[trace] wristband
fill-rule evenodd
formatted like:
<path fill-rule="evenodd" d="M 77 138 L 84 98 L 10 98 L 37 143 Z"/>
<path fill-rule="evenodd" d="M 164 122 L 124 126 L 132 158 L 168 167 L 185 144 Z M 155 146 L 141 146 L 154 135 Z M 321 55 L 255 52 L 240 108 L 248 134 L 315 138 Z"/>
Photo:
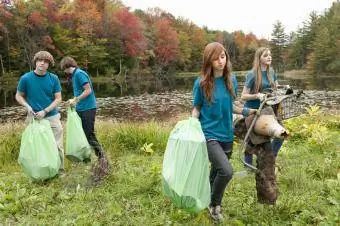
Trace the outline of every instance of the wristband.
<path fill-rule="evenodd" d="M 242 111 L 242 115 L 245 117 L 249 115 L 250 109 L 245 107 L 244 107 Z"/>

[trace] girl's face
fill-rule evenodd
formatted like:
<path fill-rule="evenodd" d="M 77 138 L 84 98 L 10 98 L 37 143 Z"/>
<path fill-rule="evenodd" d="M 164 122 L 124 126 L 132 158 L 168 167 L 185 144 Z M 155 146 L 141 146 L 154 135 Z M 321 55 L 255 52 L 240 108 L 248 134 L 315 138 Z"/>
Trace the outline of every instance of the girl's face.
<path fill-rule="evenodd" d="M 270 65 L 272 61 L 271 52 L 269 50 L 265 50 L 267 51 L 264 51 L 260 58 L 260 63 L 265 66 L 269 66 Z"/>
<path fill-rule="evenodd" d="M 212 62 L 212 66 L 214 70 L 215 71 L 219 72 L 223 72 L 223 70 L 226 64 L 226 55 L 224 51 L 222 51 L 219 55 L 217 59 L 213 59 Z"/>

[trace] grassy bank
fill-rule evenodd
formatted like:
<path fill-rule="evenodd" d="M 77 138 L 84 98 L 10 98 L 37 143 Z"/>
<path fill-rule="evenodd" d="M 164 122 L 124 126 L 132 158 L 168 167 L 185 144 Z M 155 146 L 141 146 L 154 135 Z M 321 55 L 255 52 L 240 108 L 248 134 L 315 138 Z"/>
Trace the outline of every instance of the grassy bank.
<path fill-rule="evenodd" d="M 163 196 L 160 177 L 163 155 L 169 133 L 175 124 L 175 120 L 170 122 L 153 122 L 142 124 L 98 122 L 97 127 L 99 138 L 109 156 L 112 167 L 111 175 L 99 185 L 93 185 L 90 178 L 91 164 L 78 164 L 67 162 L 65 176 L 46 183 L 30 183 L 16 162 L 20 145 L 20 135 L 23 129 L 23 125 L 11 124 L 1 125 L 0 138 L 0 204 L 0 222 L 4 224 L 37 224 L 118 225 L 169 225 L 173 224 L 208 225 L 212 223 L 206 210 L 196 214 L 189 214 L 177 208 Z M 241 178 L 234 177 L 227 189 L 223 203 L 223 212 L 226 219 L 223 225 L 339 225 L 340 165 L 339 161 L 340 149 L 340 117 L 322 117 L 317 110 L 310 112 L 308 117 L 302 117 L 288 121 L 286 125 L 291 131 L 291 139 L 284 144 L 277 160 L 281 170 L 277 174 L 280 193 L 276 206 L 268 206 L 257 203 L 256 196 L 254 174 Z M 232 161 L 235 171 L 244 169 L 238 160 L 238 149 L 236 145 Z M 140 148 L 145 144 L 153 143 L 152 150 Z"/>

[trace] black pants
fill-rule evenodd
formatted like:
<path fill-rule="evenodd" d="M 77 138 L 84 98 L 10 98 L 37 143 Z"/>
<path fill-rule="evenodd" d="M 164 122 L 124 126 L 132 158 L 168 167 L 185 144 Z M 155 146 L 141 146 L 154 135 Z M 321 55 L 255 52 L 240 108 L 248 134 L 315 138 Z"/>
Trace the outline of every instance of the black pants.
<path fill-rule="evenodd" d="M 229 161 L 229 159 L 231 156 L 233 143 L 231 142 L 226 143 L 215 140 L 207 141 L 207 146 L 209 159 L 211 163 L 210 179 L 211 191 L 211 206 L 221 205 L 222 200 L 225 189 L 229 182 L 232 178 L 233 173 L 233 169 Z"/>
<path fill-rule="evenodd" d="M 104 152 L 96 137 L 94 130 L 95 119 L 96 113 L 96 109 L 89 109 L 91 110 L 81 111 L 77 111 L 77 112 L 80 117 L 82 122 L 82 126 L 85 134 L 89 143 L 94 150 L 97 157 L 99 158 L 103 156 L 104 154 Z"/>

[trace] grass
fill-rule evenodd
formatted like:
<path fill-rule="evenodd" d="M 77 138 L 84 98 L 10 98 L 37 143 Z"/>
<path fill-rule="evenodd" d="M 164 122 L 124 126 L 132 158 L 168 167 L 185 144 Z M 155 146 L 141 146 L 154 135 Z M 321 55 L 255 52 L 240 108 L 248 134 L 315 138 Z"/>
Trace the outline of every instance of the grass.
<path fill-rule="evenodd" d="M 0 169 L 0 222 L 5 225 L 22 224 L 43 225 L 47 224 L 56 225 L 175 225 L 183 224 L 188 225 L 213 225 L 207 210 L 194 214 L 190 214 L 177 208 L 162 194 L 161 179 L 161 172 L 163 156 L 168 136 L 176 121 L 164 122 L 151 121 L 147 123 L 126 123 L 120 124 L 108 122 L 98 122 L 96 126 L 98 137 L 108 154 L 111 164 L 111 173 L 99 186 L 91 183 L 91 164 L 73 163 L 67 161 L 65 176 L 43 183 L 33 183 L 25 176 L 16 162 L 20 145 L 20 136 L 24 126 L 19 124 L 9 124 L 1 125 L 0 136 L 0 161 L 2 165 Z M 223 202 L 223 212 L 226 219 L 222 225 L 339 225 L 340 170 L 339 121 L 333 120 L 328 127 L 332 135 L 326 149 L 311 148 L 306 139 L 293 139 L 289 142 L 285 142 L 277 160 L 281 170 L 277 174 L 280 194 L 276 205 L 272 206 L 257 204 L 254 175 L 241 178 L 234 177 L 226 190 Z M 236 145 L 232 161 L 235 171 L 244 170 L 238 159 L 238 150 Z M 153 143 L 153 152 L 145 152 L 140 148 L 145 144 Z"/>

